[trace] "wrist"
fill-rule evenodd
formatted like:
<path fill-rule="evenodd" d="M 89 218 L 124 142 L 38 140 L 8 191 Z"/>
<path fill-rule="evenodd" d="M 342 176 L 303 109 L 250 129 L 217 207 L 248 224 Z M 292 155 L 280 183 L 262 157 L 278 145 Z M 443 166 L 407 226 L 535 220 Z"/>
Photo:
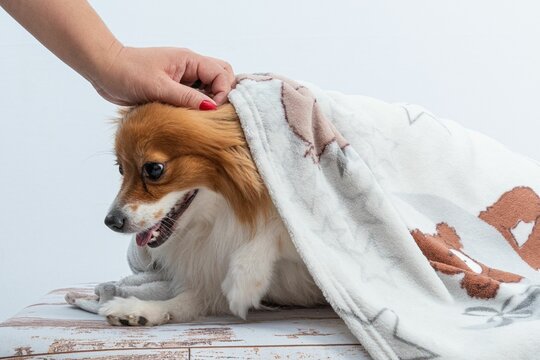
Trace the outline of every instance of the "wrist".
<path fill-rule="evenodd" d="M 98 51 L 96 51 L 93 55 L 89 57 L 89 62 L 88 71 L 82 75 L 95 86 L 103 83 L 105 79 L 109 78 L 112 70 L 117 61 L 118 58 L 125 48 L 115 37 L 111 42 Z"/>

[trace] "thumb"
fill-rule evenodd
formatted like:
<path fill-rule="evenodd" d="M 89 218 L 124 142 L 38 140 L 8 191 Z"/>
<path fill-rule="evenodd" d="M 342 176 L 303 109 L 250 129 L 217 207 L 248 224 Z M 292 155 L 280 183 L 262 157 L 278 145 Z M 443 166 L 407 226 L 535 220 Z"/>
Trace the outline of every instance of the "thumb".
<path fill-rule="evenodd" d="M 203 110 L 214 110 L 217 108 L 216 103 L 212 99 L 196 89 L 178 83 L 171 79 L 163 90 L 163 92 L 160 100 L 164 102 L 175 106 L 186 107 Z"/>

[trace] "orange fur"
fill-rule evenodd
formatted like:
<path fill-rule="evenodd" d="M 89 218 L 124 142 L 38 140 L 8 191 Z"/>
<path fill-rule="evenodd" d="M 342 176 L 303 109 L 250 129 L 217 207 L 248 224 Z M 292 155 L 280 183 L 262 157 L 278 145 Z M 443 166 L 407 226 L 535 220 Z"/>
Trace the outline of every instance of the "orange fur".
<path fill-rule="evenodd" d="M 323 303 L 324 299 L 298 254 L 275 208 L 253 162 L 236 113 L 231 105 L 225 105 L 214 111 L 197 111 L 153 103 L 125 110 L 119 119 L 115 146 L 118 163 L 123 167 L 123 184 L 105 220 L 106 224 L 114 231 L 137 234 L 134 240 L 136 251 L 143 251 L 160 269 L 155 273 L 170 282 L 167 296 L 174 294 L 171 299 L 156 301 L 147 301 L 136 297 L 116 298 L 106 303 L 99 311 L 115 326 L 143 317 L 145 325 L 156 325 L 169 321 L 192 321 L 201 315 L 231 313 L 245 319 L 250 308 L 259 306 L 262 299 L 285 305 L 309 306 Z M 164 166 L 144 166 L 156 162 Z M 162 219 L 155 218 L 161 211 Z"/>
<path fill-rule="evenodd" d="M 118 198 L 120 204 L 142 203 L 154 201 L 173 191 L 179 191 L 203 186 L 220 193 L 226 198 L 240 221 L 252 225 L 260 212 L 270 208 L 270 199 L 252 159 L 236 113 L 232 105 L 226 104 L 213 111 L 203 111 L 178 108 L 158 103 L 151 103 L 126 110 L 121 111 L 116 137 L 115 146 L 118 162 L 123 168 L 124 176 L 122 186 Z M 142 165 L 147 162 L 160 162 L 165 164 L 165 174 L 156 182 L 145 180 L 142 175 Z"/>

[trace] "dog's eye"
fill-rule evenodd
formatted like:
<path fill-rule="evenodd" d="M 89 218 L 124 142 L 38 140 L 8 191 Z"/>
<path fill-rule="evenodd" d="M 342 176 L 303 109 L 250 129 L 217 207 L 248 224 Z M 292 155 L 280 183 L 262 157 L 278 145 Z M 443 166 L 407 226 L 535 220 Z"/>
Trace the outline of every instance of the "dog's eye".
<path fill-rule="evenodd" d="M 163 173 L 164 171 L 164 164 L 160 163 L 152 162 L 148 162 L 150 163 L 145 163 L 143 166 L 143 174 L 148 178 L 154 181 L 159 179 Z"/>
<path fill-rule="evenodd" d="M 120 164 L 118 160 L 115 160 L 115 165 L 118 166 L 118 170 L 121 175 L 123 176 L 124 174 L 123 168 L 121 164 Z"/>

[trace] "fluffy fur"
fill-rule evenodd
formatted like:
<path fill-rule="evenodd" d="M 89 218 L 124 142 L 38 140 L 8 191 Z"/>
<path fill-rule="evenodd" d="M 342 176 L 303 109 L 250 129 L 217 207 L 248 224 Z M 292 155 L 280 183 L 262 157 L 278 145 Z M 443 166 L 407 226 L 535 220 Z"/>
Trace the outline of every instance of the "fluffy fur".
<path fill-rule="evenodd" d="M 310 306 L 324 303 L 324 298 L 305 267 L 272 203 L 253 162 L 235 111 L 231 105 L 224 105 L 216 111 L 197 111 L 153 103 L 124 111 L 118 125 L 115 148 L 119 165 L 123 168 L 123 184 L 110 212 L 123 213 L 126 220 L 121 232 L 136 233 L 143 232 L 162 220 L 191 190 L 198 189 L 198 193 L 187 209 L 175 223 L 171 236 L 160 247 L 148 248 L 153 260 L 160 264 L 164 277 L 170 281 L 174 297 L 168 300 L 156 301 L 141 300 L 134 297 L 114 299 L 105 304 L 100 311 L 112 325 L 158 325 L 169 321 L 186 322 L 206 314 L 232 313 L 245 319 L 249 308 L 258 308 L 262 300 L 278 304 Z M 164 174 L 156 181 L 151 181 L 144 176 L 142 169 L 146 162 L 157 162 L 165 164 Z"/>

